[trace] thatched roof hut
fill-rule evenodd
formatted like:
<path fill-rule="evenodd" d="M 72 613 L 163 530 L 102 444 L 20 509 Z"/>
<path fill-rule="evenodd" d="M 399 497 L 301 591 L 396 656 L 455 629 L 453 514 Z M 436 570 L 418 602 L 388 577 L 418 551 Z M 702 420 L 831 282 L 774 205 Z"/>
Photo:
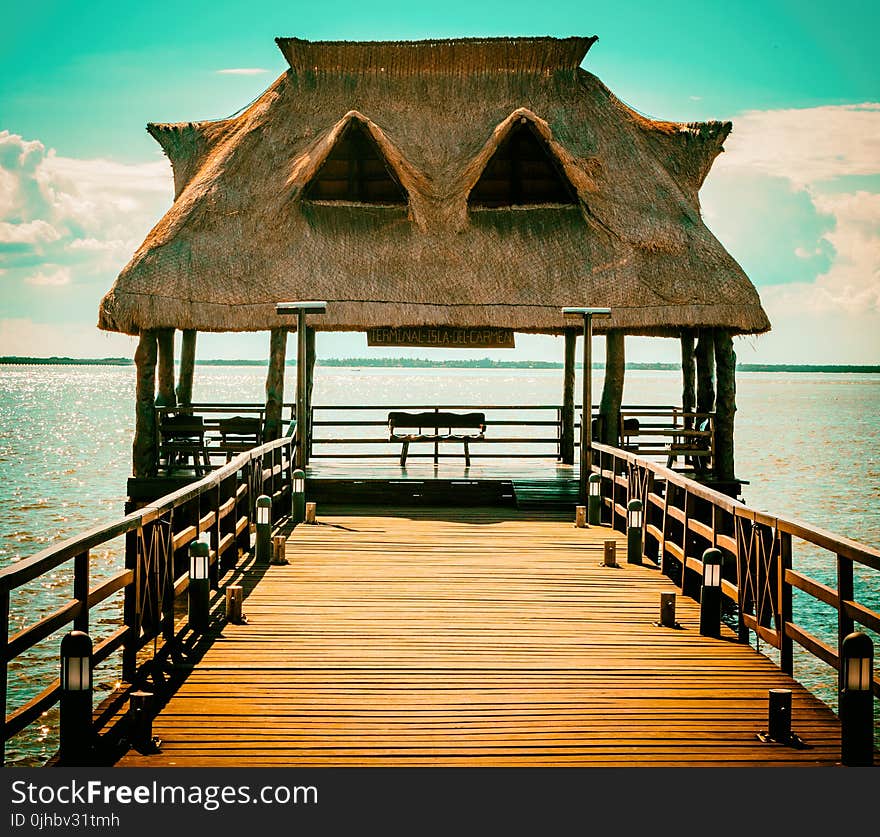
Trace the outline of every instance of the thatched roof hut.
<path fill-rule="evenodd" d="M 100 305 L 99 328 L 132 334 L 170 328 L 216 331 L 266 330 L 279 325 L 274 303 L 289 299 L 323 299 L 330 305 L 317 327 L 323 330 L 360 330 L 380 326 L 495 326 L 526 332 L 561 333 L 563 305 L 610 306 L 613 318 L 596 326 L 636 334 L 674 335 L 684 328 L 723 328 L 732 333 L 760 333 L 770 326 L 751 281 L 701 221 L 698 191 L 732 124 L 651 121 L 630 109 L 580 65 L 595 38 L 511 38 L 405 42 L 317 42 L 282 37 L 276 41 L 291 67 L 238 116 L 220 121 L 148 125 L 174 166 L 175 202 L 134 255 Z"/>

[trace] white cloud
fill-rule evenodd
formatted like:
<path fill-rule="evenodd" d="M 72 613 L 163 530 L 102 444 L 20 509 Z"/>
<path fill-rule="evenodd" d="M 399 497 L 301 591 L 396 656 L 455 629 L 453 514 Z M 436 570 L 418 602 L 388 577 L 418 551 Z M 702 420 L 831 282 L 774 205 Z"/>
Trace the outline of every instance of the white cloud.
<path fill-rule="evenodd" d="M 60 267 L 53 271 L 47 272 L 40 271 L 27 277 L 25 281 L 30 285 L 39 286 L 61 286 L 70 284 L 71 280 L 71 272 L 69 268 L 64 267 Z"/>
<path fill-rule="evenodd" d="M 853 355 L 860 340 L 863 347 L 861 362 L 878 362 L 880 354 L 880 194 L 860 189 L 855 191 L 844 178 L 880 176 L 880 102 L 746 113 L 734 120 L 734 129 L 717 164 L 718 170 L 787 179 L 793 192 L 808 196 L 817 214 L 832 218 L 834 226 L 817 240 L 815 248 L 799 246 L 793 253 L 804 260 L 823 253 L 822 240 L 831 245 L 834 254 L 830 266 L 811 283 L 799 282 L 758 288 L 776 333 L 768 342 L 776 346 L 778 337 L 786 339 L 791 347 L 790 360 L 811 356 L 824 338 L 841 347 L 841 362 L 846 351 Z M 829 356 L 813 362 L 830 362 L 836 358 L 832 350 Z"/>
<path fill-rule="evenodd" d="M 41 242 L 49 242 L 58 240 L 62 235 L 50 224 L 43 220 L 39 219 L 22 223 L 10 223 L 0 221 L 0 243 L 25 244 L 35 244 Z"/>
<path fill-rule="evenodd" d="M 23 281 L 35 286 L 59 285 L 62 277 L 54 267 L 66 267 L 65 284 L 106 276 L 109 284 L 172 201 L 171 166 L 163 156 L 149 162 L 131 164 L 105 159 L 79 159 L 60 155 L 37 141 L 29 141 L 3 130 L 0 134 L 0 262 L 14 269 L 13 277 L 4 281 Z M 37 265 L 30 274 L 17 265 Z"/>
<path fill-rule="evenodd" d="M 101 240 L 94 238 L 81 238 L 72 241 L 66 245 L 68 250 L 73 251 L 102 252 L 127 248 L 127 242 L 118 239 L 110 240 Z"/>
<path fill-rule="evenodd" d="M 242 75 L 247 76 L 264 74 L 268 72 L 268 69 L 262 68 L 228 68 L 226 69 L 221 69 L 216 71 L 217 74 L 234 75 Z"/>
<path fill-rule="evenodd" d="M 870 102 L 860 104 L 824 106 L 802 109 L 785 109 L 765 111 L 748 111 L 735 118 L 733 130 L 725 145 L 726 153 L 715 163 L 718 169 L 739 168 L 788 179 L 798 189 L 843 176 L 876 174 L 880 168 L 880 103 Z"/>

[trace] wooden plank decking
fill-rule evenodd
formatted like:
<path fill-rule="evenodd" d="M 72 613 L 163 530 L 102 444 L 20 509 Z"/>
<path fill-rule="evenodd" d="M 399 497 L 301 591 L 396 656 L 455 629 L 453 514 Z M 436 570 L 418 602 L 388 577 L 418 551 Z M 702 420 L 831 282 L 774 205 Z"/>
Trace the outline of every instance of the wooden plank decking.
<path fill-rule="evenodd" d="M 160 755 L 126 754 L 120 765 L 278 766 L 365 765 L 445 765 L 736 766 L 833 764 L 839 757 L 839 726 L 832 712 L 753 649 L 736 643 L 730 630 L 719 641 L 698 636 L 698 605 L 679 596 L 678 614 L 683 630 L 655 628 L 660 592 L 675 589 L 657 570 L 632 566 L 601 568 L 602 540 L 614 537 L 624 561 L 622 536 L 605 529 L 575 530 L 568 517 L 519 513 L 509 509 L 438 509 L 396 513 L 362 509 L 320 514 L 320 526 L 299 526 L 288 542 L 289 566 L 270 567 L 244 601 L 248 624 L 226 628 L 156 719 L 153 731 L 164 741 Z M 812 747 L 803 751 L 758 743 L 755 732 L 766 727 L 767 688 L 794 688 L 794 730 Z"/>

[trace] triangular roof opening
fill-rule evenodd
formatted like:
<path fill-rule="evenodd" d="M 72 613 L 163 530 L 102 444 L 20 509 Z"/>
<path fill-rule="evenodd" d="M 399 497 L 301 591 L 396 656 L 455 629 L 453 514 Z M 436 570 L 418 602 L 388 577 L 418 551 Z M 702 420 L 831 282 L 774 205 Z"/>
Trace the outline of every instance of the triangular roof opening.
<path fill-rule="evenodd" d="M 305 190 L 304 197 L 310 200 L 351 202 L 386 205 L 407 203 L 407 194 L 397 179 L 372 135 L 358 119 L 351 119 L 341 133 L 332 149 Z"/>
<path fill-rule="evenodd" d="M 472 207 L 497 207 L 578 203 L 575 191 L 562 171 L 558 162 L 530 120 L 522 116 L 505 137 L 489 161 L 468 197 L 468 205 Z"/>

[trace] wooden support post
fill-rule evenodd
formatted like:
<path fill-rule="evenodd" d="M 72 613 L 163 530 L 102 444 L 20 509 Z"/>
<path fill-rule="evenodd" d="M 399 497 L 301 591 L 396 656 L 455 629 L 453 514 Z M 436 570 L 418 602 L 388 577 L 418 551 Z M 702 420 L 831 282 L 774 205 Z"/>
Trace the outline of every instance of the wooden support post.
<path fill-rule="evenodd" d="M 180 407 L 189 407 L 192 403 L 192 393 L 196 348 L 196 330 L 188 329 L 182 332 L 181 354 L 177 388 L 176 390 L 177 402 Z"/>
<path fill-rule="evenodd" d="M 700 329 L 695 354 L 697 379 L 696 396 L 696 404 L 697 412 L 704 413 L 712 412 L 715 408 L 715 355 L 713 334 L 711 329 Z"/>
<path fill-rule="evenodd" d="M 314 381 L 314 370 L 316 359 L 316 334 L 315 329 L 311 327 L 306 327 L 306 392 L 305 396 L 306 404 L 306 415 L 309 423 L 308 434 L 308 449 L 305 451 L 304 462 L 307 465 L 312 452 L 312 434 L 311 430 L 312 412 L 312 397 Z"/>
<path fill-rule="evenodd" d="M 621 440 L 620 413 L 623 393 L 625 369 L 625 344 L 624 333 L 618 329 L 608 330 L 606 337 L 606 356 L 604 385 L 600 407 L 601 431 L 601 439 L 603 443 L 619 447 Z"/>
<path fill-rule="evenodd" d="M 560 450 L 560 459 L 563 464 L 574 465 L 574 419 L 575 407 L 574 400 L 576 343 L 577 333 L 575 329 L 567 328 L 564 332 L 564 354 L 563 395 L 561 419 Z"/>
<path fill-rule="evenodd" d="M 790 533 L 780 532 L 776 534 L 779 539 L 779 559 L 777 567 L 778 601 L 778 620 L 776 628 L 780 641 L 780 668 L 788 675 L 793 675 L 793 640 L 786 632 L 786 625 L 793 621 L 793 604 L 792 587 L 785 578 L 786 571 L 792 568 L 792 537 Z"/>
<path fill-rule="evenodd" d="M 148 477 L 156 470 L 157 436 L 156 417 L 154 403 L 155 399 L 157 348 L 156 332 L 147 330 L 141 333 L 135 359 L 137 376 L 136 385 L 136 414 L 135 433 L 133 443 L 133 476 L 138 477 Z"/>
<path fill-rule="evenodd" d="M 836 558 L 837 570 L 837 590 L 839 598 L 837 618 L 838 624 L 838 637 L 837 646 L 839 666 L 838 671 L 839 690 L 844 690 L 846 683 L 845 678 L 843 644 L 845 638 L 855 630 L 854 620 L 847 614 L 845 602 L 853 601 L 855 597 L 853 562 L 839 553 Z"/>
<path fill-rule="evenodd" d="M 158 390 L 156 398 L 156 407 L 176 408 L 176 398 L 174 388 L 174 329 L 161 329 L 157 331 L 158 347 Z"/>
<path fill-rule="evenodd" d="M 85 633 L 89 633 L 89 615 L 88 598 L 90 585 L 89 572 L 89 551 L 85 550 L 74 557 L 74 566 L 73 597 L 80 603 L 80 611 L 73 621 L 73 629 Z"/>
<path fill-rule="evenodd" d="M 717 382 L 716 409 L 716 442 L 715 475 L 722 480 L 735 480 L 734 449 L 734 421 L 736 408 L 735 397 L 735 371 L 736 359 L 731 333 L 724 329 L 716 329 L 714 342 Z"/>
<path fill-rule="evenodd" d="M 579 471 L 579 498 L 582 503 L 587 503 L 588 491 L 588 481 L 592 471 L 592 316 L 584 316 L 583 337 L 582 409 L 580 440 Z"/>
<path fill-rule="evenodd" d="M 263 436 L 265 442 L 272 441 L 279 438 L 281 434 L 281 422 L 284 391 L 284 379 L 286 355 L 287 332 L 286 328 L 272 328 L 270 334 L 270 351 L 266 385 L 266 401 L 265 420 Z"/>
<path fill-rule="evenodd" d="M 0 732 L 0 767 L 5 765 L 6 724 L 8 697 L 8 668 L 7 647 L 9 636 L 10 597 L 8 588 L 2 588 L 0 592 L 0 709 L 2 722 Z"/>
<path fill-rule="evenodd" d="M 684 330 L 681 335 L 682 383 L 682 408 L 685 413 L 693 412 L 696 406 L 695 367 L 695 357 L 694 334 L 689 330 Z M 694 425 L 692 418 L 686 417 L 684 424 L 685 428 L 690 428 Z"/>
<path fill-rule="evenodd" d="M 297 468 L 305 470 L 309 445 L 308 436 L 309 425 L 308 420 L 307 378 L 308 364 L 307 356 L 308 342 L 307 336 L 306 313 L 302 308 L 297 311 L 297 354 L 296 358 L 297 374 L 296 401 L 296 433 L 297 447 L 295 455 Z"/>
<path fill-rule="evenodd" d="M 133 682 L 136 674 L 140 627 L 138 610 L 140 599 L 139 589 L 142 582 L 139 574 L 138 561 L 138 549 L 141 533 L 137 530 L 132 530 L 125 535 L 125 569 L 132 571 L 133 579 L 124 589 L 123 616 L 123 623 L 127 629 L 122 651 L 122 680 L 129 683 Z"/>

